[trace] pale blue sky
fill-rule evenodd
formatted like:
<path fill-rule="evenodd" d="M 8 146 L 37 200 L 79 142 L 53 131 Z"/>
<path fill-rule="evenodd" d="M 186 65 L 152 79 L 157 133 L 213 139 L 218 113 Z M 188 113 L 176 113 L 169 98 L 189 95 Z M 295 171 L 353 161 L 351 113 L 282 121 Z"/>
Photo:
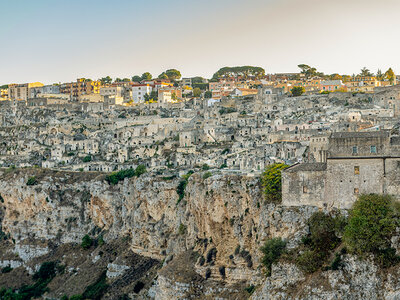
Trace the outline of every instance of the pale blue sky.
<path fill-rule="evenodd" d="M 108 75 L 114 77 L 128 77 L 148 71 L 156 76 L 166 69 L 175 68 L 181 70 L 183 76 L 210 76 L 222 66 L 255 65 L 265 68 L 267 72 L 295 72 L 299 63 L 309 64 L 326 73 L 356 73 L 364 66 L 375 72 L 379 67 L 384 71 L 389 67 L 400 72 L 400 43 L 399 38 L 400 0 L 392 0 L 207 0 L 199 1 L 177 0 L 130 1 L 126 0 L 84 0 L 53 1 L 49 0 L 0 0 L 1 7 L 0 28 L 1 43 L 0 48 L 1 61 L 0 83 L 40 81 L 46 83 L 72 81 L 81 76 L 94 79 Z"/>

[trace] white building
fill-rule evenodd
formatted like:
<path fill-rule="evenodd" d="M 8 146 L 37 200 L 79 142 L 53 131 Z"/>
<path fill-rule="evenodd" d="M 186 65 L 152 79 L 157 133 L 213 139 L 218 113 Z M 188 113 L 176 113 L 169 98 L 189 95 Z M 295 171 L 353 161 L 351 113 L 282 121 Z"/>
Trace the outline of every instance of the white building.
<path fill-rule="evenodd" d="M 142 103 L 145 101 L 145 97 L 143 97 L 147 94 L 150 95 L 152 88 L 150 85 L 146 84 L 140 84 L 142 85 L 137 85 L 132 87 L 132 98 L 134 103 Z"/>

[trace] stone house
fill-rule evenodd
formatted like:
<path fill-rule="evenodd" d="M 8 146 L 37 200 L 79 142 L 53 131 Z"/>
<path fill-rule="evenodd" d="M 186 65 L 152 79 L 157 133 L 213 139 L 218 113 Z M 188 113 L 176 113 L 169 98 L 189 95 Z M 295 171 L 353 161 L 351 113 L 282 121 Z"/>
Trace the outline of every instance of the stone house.
<path fill-rule="evenodd" d="M 376 132 L 344 132 L 332 133 L 329 139 L 326 162 L 295 164 L 282 172 L 282 204 L 290 206 L 315 205 L 323 207 L 350 208 L 360 194 L 378 193 L 391 194 L 400 199 L 400 136 L 392 135 L 387 131 L 378 131 Z"/>

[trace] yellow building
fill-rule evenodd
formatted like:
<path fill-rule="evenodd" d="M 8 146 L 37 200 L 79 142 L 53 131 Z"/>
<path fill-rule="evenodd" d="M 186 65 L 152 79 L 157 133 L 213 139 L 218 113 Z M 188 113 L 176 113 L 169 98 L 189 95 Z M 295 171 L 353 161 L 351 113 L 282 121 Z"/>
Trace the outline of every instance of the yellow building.
<path fill-rule="evenodd" d="M 67 94 L 72 96 L 71 97 L 76 100 L 80 98 L 83 95 L 95 94 L 99 94 L 100 92 L 100 87 L 102 86 L 100 81 L 94 81 L 88 80 L 84 78 L 80 78 L 75 82 L 69 83 L 65 83 L 61 84 L 60 88 L 60 92 L 63 94 Z"/>
<path fill-rule="evenodd" d="M 347 89 L 348 92 L 361 92 L 370 93 L 374 92 L 375 87 L 377 87 L 381 86 L 381 83 L 376 77 L 372 76 L 358 76 L 351 78 L 349 81 L 345 82 Z"/>
<path fill-rule="evenodd" d="M 0 100 L 7 100 L 8 98 L 8 88 L 3 88 L 5 89 L 0 89 Z"/>

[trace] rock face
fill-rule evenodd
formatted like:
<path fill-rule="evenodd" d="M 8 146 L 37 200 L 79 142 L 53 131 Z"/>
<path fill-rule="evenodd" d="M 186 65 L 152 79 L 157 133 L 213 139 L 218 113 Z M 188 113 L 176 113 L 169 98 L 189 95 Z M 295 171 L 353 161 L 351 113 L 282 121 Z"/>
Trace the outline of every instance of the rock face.
<path fill-rule="evenodd" d="M 121 239 L 126 241 L 130 252 L 150 260 L 166 260 L 149 290 L 149 283 L 138 292 L 142 297 L 159 299 L 186 298 L 193 294 L 200 298 L 209 296 L 230 299 L 241 299 L 250 295 L 243 289 L 252 285 L 258 287 L 253 295 L 253 299 L 334 299 L 336 294 L 352 300 L 361 297 L 368 299 L 398 299 L 399 293 L 398 268 L 385 275 L 370 262 L 362 262 L 348 256 L 342 270 L 321 272 L 312 276 L 304 274 L 290 263 L 280 263 L 273 266 L 272 276 L 266 279 L 260 266 L 260 248 L 266 240 L 272 237 L 281 237 L 287 239 L 289 248 L 294 248 L 307 231 L 307 219 L 319 208 L 311 206 L 289 207 L 265 203 L 257 179 L 249 177 L 215 175 L 204 180 L 200 174 L 195 174 L 190 177 L 185 190 L 185 197 L 179 202 L 176 190 L 180 179 L 170 180 L 148 174 L 125 180 L 114 186 L 109 185 L 102 174 L 77 172 L 57 172 L 39 169 L 0 170 L 0 194 L 2 198 L 0 213 L 3 234 L 13 241 L 12 252 L 19 257 L 0 257 L 1 266 L 11 260 L 13 266 L 23 266 L 31 275 L 36 268 L 28 263 L 50 254 L 63 245 L 80 243 L 84 235 L 88 234 L 94 238 L 101 235 L 107 244 Z M 112 260 L 104 263 L 108 279 L 119 283 L 128 281 L 131 265 L 117 254 Z M 93 252 L 88 260 L 93 264 L 101 262 L 101 255 Z M 32 176 L 36 177 L 37 185 L 26 185 L 27 181 Z M 190 266 L 184 271 L 180 270 L 182 265 Z M 138 280 L 134 285 L 142 285 Z"/>

